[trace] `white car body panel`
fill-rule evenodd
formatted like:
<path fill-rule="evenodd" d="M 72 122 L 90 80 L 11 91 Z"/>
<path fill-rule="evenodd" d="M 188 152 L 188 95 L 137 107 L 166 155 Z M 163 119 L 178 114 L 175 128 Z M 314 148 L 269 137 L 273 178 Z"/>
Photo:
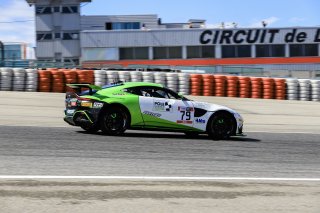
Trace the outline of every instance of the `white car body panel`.
<path fill-rule="evenodd" d="M 243 124 L 243 120 L 241 116 L 235 111 L 227 107 L 215 104 L 194 101 L 170 99 L 149 97 L 139 96 L 139 103 L 141 112 L 146 124 L 151 125 L 157 125 L 154 123 L 154 119 L 151 120 L 146 116 L 143 115 L 151 115 L 155 117 L 183 125 L 195 128 L 204 132 L 206 131 L 207 125 L 210 118 L 215 112 L 222 110 L 227 111 L 234 115 L 237 122 L 237 128 L 239 129 Z M 202 109 L 208 111 L 200 117 L 194 117 L 195 109 L 196 108 Z"/>

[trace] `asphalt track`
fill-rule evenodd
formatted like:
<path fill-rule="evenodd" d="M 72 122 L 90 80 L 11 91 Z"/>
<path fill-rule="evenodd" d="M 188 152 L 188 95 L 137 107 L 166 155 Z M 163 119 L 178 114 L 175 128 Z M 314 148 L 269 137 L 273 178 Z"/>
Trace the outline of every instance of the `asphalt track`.
<path fill-rule="evenodd" d="M 112 137 L 99 134 L 87 134 L 80 129 L 68 126 L 62 121 L 64 104 L 64 94 L 0 92 L 0 212 L 69 212 L 128 212 L 132 213 L 155 212 L 232 212 L 251 213 L 287 212 L 294 213 L 307 212 L 318 213 L 320 209 L 319 203 L 320 187 L 320 122 L 319 103 L 309 102 L 242 99 L 207 97 L 190 97 L 194 99 L 217 103 L 236 109 L 244 116 L 246 137 L 236 137 L 226 141 L 213 141 L 204 136 L 188 140 L 183 134 L 139 131 L 129 131 L 122 137 Z M 151 179 L 145 177 L 176 177 L 175 180 Z M 61 176 L 50 180 L 40 177 Z M 73 178 L 76 176 L 89 176 L 89 178 Z M 101 179 L 89 179 L 98 175 Z M 182 179 L 185 177 L 195 178 L 190 180 Z M 143 177 L 138 180 L 130 177 Z"/>
<path fill-rule="evenodd" d="M 197 139 L 188 139 L 183 134 L 136 131 L 128 131 L 124 136 L 118 137 L 107 136 L 100 134 L 88 134 L 78 128 L 15 127 L 0 126 L 0 175 L 54 175 L 77 176 L 143 176 L 232 177 L 303 178 L 320 178 L 320 150 L 319 135 L 313 134 L 250 133 L 245 137 L 236 137 L 226 141 L 212 141 L 204 135 Z"/>

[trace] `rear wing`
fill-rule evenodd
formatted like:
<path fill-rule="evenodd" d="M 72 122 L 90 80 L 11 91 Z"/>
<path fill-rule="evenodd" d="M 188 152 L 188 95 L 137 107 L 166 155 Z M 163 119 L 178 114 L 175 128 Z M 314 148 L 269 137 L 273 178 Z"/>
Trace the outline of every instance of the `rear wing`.
<path fill-rule="evenodd" d="M 89 84 L 67 84 L 67 86 L 73 89 L 76 93 L 76 94 L 80 94 L 81 93 L 83 88 L 85 88 L 89 90 L 89 95 L 92 95 L 93 94 L 93 90 L 97 91 L 103 89 L 100 87 L 95 85 Z"/>

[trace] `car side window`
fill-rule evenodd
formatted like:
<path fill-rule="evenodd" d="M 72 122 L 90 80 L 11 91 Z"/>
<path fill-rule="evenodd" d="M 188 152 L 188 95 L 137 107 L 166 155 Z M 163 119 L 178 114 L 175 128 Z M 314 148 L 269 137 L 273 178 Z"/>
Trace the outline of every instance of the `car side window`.
<path fill-rule="evenodd" d="M 141 91 L 137 88 L 128 88 L 124 89 L 124 92 L 130 93 L 136 95 L 142 96 Z"/>
<path fill-rule="evenodd" d="M 154 88 L 141 88 L 141 92 L 142 96 L 148 97 L 163 98 L 168 98 L 168 94 L 164 91 L 160 89 Z"/>
<path fill-rule="evenodd" d="M 128 88 L 124 91 L 126 92 L 141 96 L 146 97 L 162 98 L 171 99 L 181 99 L 181 97 L 172 91 L 168 89 L 155 87 L 134 87 L 132 88 Z"/>

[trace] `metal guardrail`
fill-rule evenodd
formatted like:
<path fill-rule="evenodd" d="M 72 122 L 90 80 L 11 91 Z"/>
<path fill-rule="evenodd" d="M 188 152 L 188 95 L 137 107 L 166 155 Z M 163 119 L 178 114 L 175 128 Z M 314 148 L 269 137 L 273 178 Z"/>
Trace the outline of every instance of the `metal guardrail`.
<path fill-rule="evenodd" d="M 80 67 L 80 66 L 73 63 L 61 62 L 46 62 L 34 60 L 3 60 L 5 61 L 0 60 L 0 67 L 20 68 L 76 68 Z"/>

